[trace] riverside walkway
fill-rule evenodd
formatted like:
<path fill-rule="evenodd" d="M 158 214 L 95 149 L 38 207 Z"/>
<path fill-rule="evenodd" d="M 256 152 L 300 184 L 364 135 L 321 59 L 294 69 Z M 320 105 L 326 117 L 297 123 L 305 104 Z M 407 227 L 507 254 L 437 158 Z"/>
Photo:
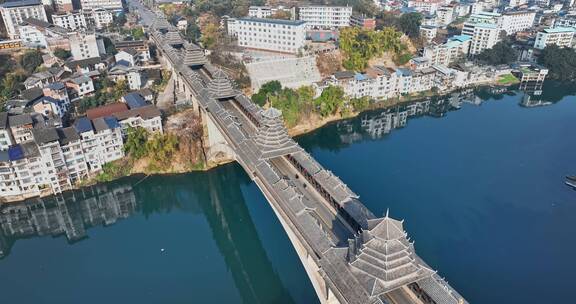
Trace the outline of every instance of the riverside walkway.
<path fill-rule="evenodd" d="M 238 162 L 262 191 L 289 237 L 313 285 L 321 303 L 468 303 L 458 293 L 415 253 L 414 247 L 403 228 L 403 222 L 393 219 L 387 214 L 383 217 L 377 217 L 363 205 L 358 196 L 336 176 L 321 165 L 289 136 L 284 126 L 281 112 L 273 108 L 264 110 L 238 91 L 225 73 L 208 62 L 199 46 L 185 42 L 178 31 L 159 13 L 149 28 L 151 40 L 156 44 L 161 61 L 173 74 L 175 85 L 175 95 L 183 96 L 203 120 L 205 132 L 205 141 L 214 152 L 207 155 L 228 154 Z"/>

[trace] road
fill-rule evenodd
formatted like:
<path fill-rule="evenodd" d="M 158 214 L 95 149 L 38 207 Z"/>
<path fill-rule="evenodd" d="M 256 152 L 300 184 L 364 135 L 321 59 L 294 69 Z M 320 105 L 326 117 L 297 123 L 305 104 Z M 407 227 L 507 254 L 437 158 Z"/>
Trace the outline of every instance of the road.
<path fill-rule="evenodd" d="M 137 11 L 140 17 L 140 23 L 145 26 L 150 26 L 153 22 L 155 18 L 155 14 L 150 10 L 143 5 L 139 0 L 127 0 L 127 4 L 131 13 L 132 12 Z"/>

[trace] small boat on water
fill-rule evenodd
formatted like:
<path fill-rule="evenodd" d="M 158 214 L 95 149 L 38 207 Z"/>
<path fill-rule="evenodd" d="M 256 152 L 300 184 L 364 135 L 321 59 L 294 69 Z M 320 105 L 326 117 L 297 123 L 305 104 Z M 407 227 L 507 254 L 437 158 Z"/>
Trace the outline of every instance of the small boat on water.
<path fill-rule="evenodd" d="M 567 180 L 566 182 L 565 180 L 565 184 L 572 188 L 572 189 L 576 190 L 576 181 L 571 181 Z"/>
<path fill-rule="evenodd" d="M 566 179 L 570 181 L 576 182 L 576 176 L 566 176 Z"/>

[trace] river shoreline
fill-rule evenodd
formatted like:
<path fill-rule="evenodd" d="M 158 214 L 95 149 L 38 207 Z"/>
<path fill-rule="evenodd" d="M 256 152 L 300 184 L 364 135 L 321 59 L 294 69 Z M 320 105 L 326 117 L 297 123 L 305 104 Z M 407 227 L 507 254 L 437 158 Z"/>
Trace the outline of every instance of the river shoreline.
<path fill-rule="evenodd" d="M 465 89 L 446 92 L 443 94 L 426 94 L 422 96 L 408 96 L 380 101 L 372 104 L 366 109 L 359 111 L 348 112 L 347 115 L 338 114 L 329 116 L 329 117 L 304 124 L 301 123 L 287 130 L 291 137 L 299 137 L 310 133 L 334 123 L 354 118 L 364 113 L 371 111 L 384 110 L 389 108 L 403 105 L 428 99 L 444 97 L 452 94 L 469 90 L 476 90 L 484 88 L 504 88 L 508 90 L 515 84 L 504 85 L 500 85 L 493 83 L 489 83 Z M 202 168 L 186 169 L 182 168 L 161 172 L 155 172 L 149 173 L 138 169 L 126 175 L 119 176 L 103 182 L 96 181 L 96 175 L 79 184 L 72 186 L 70 190 L 65 190 L 62 194 L 66 192 L 79 190 L 83 188 L 110 182 L 127 177 L 132 177 L 143 176 L 143 179 L 153 176 L 161 175 L 166 176 L 191 173 L 194 172 L 206 172 L 224 165 L 234 162 L 234 160 L 231 159 L 227 160 L 223 160 L 217 163 L 205 164 Z M 4 198 L 0 201 L 0 205 L 16 203 L 30 199 L 37 198 L 44 198 L 54 196 L 52 192 L 45 191 L 37 195 L 26 197 L 10 197 Z M 123 161 L 127 160 L 124 157 Z"/>

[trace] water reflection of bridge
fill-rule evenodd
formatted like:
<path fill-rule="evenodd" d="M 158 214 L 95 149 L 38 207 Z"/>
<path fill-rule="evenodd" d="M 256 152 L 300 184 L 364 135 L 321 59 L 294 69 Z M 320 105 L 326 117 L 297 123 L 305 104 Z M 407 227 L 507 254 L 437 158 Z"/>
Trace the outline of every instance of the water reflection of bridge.
<path fill-rule="evenodd" d="M 240 164 L 264 194 L 289 237 L 322 303 L 395 303 L 399 302 L 420 303 L 461 303 L 465 300 L 417 256 L 401 222 L 386 216 L 380 218 L 371 213 L 360 201 L 358 196 L 337 177 L 318 163 L 287 135 L 280 112 L 274 109 L 263 110 L 233 88 L 225 73 L 207 62 L 201 49 L 197 46 L 184 41 L 177 30 L 160 14 L 150 28 L 151 39 L 157 46 L 161 62 L 170 69 L 174 78 L 176 95 L 183 96 L 202 119 L 205 132 L 205 142 L 210 162 L 225 158 L 234 159 Z"/>

